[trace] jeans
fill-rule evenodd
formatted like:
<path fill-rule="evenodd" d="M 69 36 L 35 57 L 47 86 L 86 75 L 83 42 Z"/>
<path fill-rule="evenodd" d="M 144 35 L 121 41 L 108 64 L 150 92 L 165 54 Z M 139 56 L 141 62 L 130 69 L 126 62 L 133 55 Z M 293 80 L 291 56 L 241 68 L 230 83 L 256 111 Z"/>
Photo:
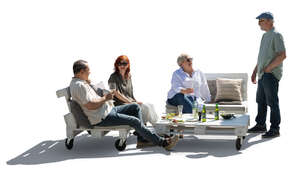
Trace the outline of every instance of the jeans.
<path fill-rule="evenodd" d="M 104 127 L 107 126 L 111 126 L 128 125 L 136 130 L 138 134 L 142 136 L 145 139 L 152 142 L 153 144 L 161 146 L 163 145 L 164 139 L 156 134 L 151 132 L 148 128 L 146 128 L 141 119 L 142 119 L 141 110 L 138 104 L 127 104 L 129 105 L 124 105 L 118 106 L 113 108 L 109 114 L 107 115 L 105 119 L 98 124 L 95 125 Z"/>
<path fill-rule="evenodd" d="M 258 113 L 256 117 L 256 120 L 257 124 L 261 125 L 265 125 L 267 113 L 267 106 L 269 106 L 271 110 L 270 119 L 271 125 L 271 129 L 278 130 L 279 130 L 279 125 L 281 121 L 278 93 L 279 82 L 275 76 L 271 73 L 264 73 L 264 74 L 260 80 L 258 81 L 258 85 L 256 97 L 256 101 L 258 104 Z"/>
<path fill-rule="evenodd" d="M 183 113 L 192 113 L 192 109 L 194 100 L 192 96 L 187 96 L 181 93 L 177 93 L 175 96 L 170 99 L 167 100 L 167 103 L 174 106 L 183 105 Z"/>

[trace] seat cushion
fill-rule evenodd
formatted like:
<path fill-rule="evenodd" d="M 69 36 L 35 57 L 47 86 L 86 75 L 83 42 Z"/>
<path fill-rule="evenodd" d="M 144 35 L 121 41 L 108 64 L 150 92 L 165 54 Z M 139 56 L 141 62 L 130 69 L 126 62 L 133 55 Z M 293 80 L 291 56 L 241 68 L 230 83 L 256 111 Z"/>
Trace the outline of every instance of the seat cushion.
<path fill-rule="evenodd" d="M 240 101 L 219 101 L 218 104 L 221 105 L 240 105 L 243 103 Z"/>
<path fill-rule="evenodd" d="M 220 104 L 219 106 L 219 110 L 228 113 L 243 114 L 248 112 L 247 105 L 247 103 L 245 102 L 240 102 L 242 103 L 238 105 L 236 104 Z M 207 112 L 214 112 L 215 110 L 215 104 L 213 103 L 209 104 L 206 104 L 206 108 Z"/>
<path fill-rule="evenodd" d="M 242 79 L 231 79 L 220 78 L 216 79 L 217 92 L 216 95 L 216 102 L 224 102 L 237 101 L 242 102 L 241 87 L 242 83 Z"/>
<path fill-rule="evenodd" d="M 166 113 L 177 113 L 178 111 L 177 107 L 169 104 L 167 103 L 165 107 L 166 107 Z"/>
<path fill-rule="evenodd" d="M 243 114 L 248 112 L 247 106 L 247 102 L 238 102 L 241 104 L 228 104 L 230 103 L 224 104 L 219 104 L 219 110 L 221 111 L 225 111 L 227 113 Z M 166 113 L 177 113 L 177 108 L 178 107 L 167 104 L 166 105 Z M 207 112 L 214 112 L 215 110 L 215 103 L 205 103 Z"/>

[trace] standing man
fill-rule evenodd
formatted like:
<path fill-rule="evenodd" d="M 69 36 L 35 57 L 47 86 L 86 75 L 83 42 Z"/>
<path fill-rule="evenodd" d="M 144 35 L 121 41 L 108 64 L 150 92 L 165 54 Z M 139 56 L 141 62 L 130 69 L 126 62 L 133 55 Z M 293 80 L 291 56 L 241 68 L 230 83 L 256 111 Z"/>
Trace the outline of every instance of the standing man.
<path fill-rule="evenodd" d="M 282 76 L 282 69 L 283 61 L 286 57 L 286 53 L 283 38 L 281 34 L 276 31 L 273 26 L 273 16 L 271 12 L 266 12 L 259 15 L 256 19 L 258 19 L 261 30 L 266 31 L 263 35 L 261 42 L 259 51 L 257 64 L 254 69 L 251 79 L 254 84 L 256 84 L 256 74 L 258 77 L 258 85 L 256 97 L 256 101 L 258 105 L 258 113 L 256 117 L 256 125 L 252 128 L 247 131 L 250 133 L 266 133 L 261 136 L 264 138 L 268 138 L 277 137 L 280 135 L 279 131 L 280 127 L 279 126 L 281 121 L 279 104 L 278 93 L 279 82 Z M 271 110 L 270 117 L 271 126 L 269 131 L 267 133 L 266 122 L 267 110 L 267 106 L 269 106 Z"/>

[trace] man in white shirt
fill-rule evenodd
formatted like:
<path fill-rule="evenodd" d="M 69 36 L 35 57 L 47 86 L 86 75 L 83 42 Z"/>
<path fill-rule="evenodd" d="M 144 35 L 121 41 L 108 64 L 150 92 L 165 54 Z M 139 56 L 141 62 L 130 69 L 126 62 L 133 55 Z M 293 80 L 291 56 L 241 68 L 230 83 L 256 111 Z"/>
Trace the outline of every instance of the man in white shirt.
<path fill-rule="evenodd" d="M 77 60 L 73 65 L 74 78 L 72 80 L 70 84 L 70 90 L 72 99 L 78 103 L 88 117 L 88 119 L 92 125 L 97 126 L 111 126 L 128 125 L 135 129 L 137 133 L 155 145 L 161 146 L 168 150 L 175 146 L 178 140 L 178 136 L 177 135 L 171 138 L 163 138 L 152 132 L 148 129 L 145 126 L 142 122 L 142 117 L 140 108 L 138 104 L 131 104 L 114 107 L 112 103 L 108 102 L 108 100 L 112 100 L 115 92 L 114 91 L 107 94 L 102 97 L 99 96 L 95 91 L 89 84 L 90 83 L 89 78 L 90 70 L 87 62 L 82 60 Z"/>
<path fill-rule="evenodd" d="M 212 99 L 210 93 L 205 76 L 200 70 L 194 70 L 192 64 L 193 58 L 186 54 L 181 54 L 177 59 L 177 64 L 181 67 L 173 73 L 172 78 L 171 84 L 172 84 L 170 91 L 168 92 L 168 96 L 167 103 L 174 106 L 183 105 L 183 113 L 191 113 L 192 111 L 193 101 L 197 101 L 200 106 L 197 108 L 201 109 L 201 105 L 205 103 L 203 102 L 208 102 Z"/>

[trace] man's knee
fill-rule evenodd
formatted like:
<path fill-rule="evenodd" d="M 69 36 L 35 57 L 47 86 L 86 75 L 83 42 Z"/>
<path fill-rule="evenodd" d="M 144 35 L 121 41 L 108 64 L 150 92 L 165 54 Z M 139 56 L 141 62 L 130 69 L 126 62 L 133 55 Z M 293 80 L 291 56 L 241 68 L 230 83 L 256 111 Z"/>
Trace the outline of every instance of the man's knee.
<path fill-rule="evenodd" d="M 141 125 L 141 123 L 140 119 L 133 117 L 130 119 L 130 124 L 129 125 L 134 128 L 135 127 L 137 127 Z"/>
<path fill-rule="evenodd" d="M 137 114 L 140 110 L 140 106 L 137 104 L 130 104 L 126 106 L 129 106 L 129 110 L 131 113 L 132 114 Z"/>
<path fill-rule="evenodd" d="M 267 100 L 267 105 L 271 107 L 270 108 L 274 109 L 275 108 L 279 108 L 279 104 L 278 101 L 274 100 Z"/>

